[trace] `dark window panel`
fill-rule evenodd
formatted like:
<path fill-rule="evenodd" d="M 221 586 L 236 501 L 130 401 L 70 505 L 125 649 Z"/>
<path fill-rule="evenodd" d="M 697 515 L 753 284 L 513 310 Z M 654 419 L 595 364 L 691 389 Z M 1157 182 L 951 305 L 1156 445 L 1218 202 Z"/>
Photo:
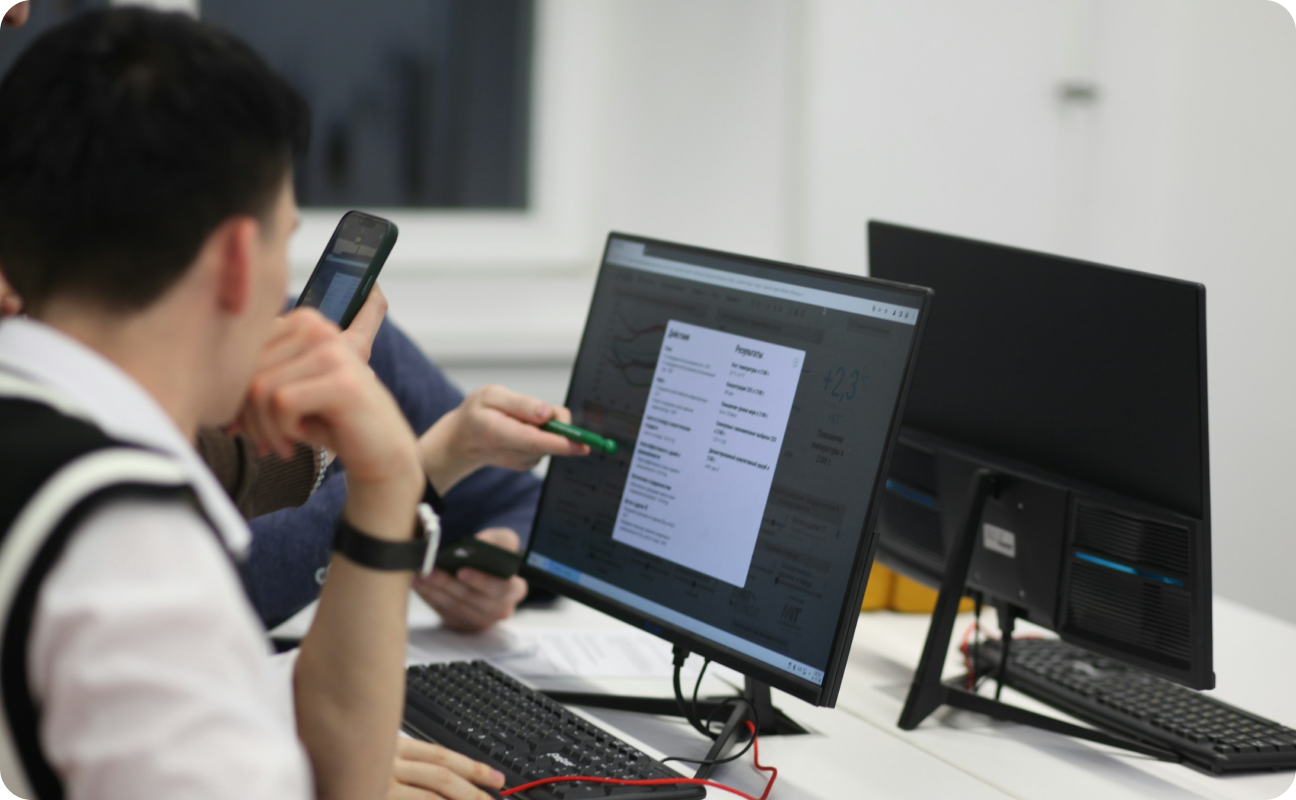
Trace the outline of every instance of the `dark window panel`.
<path fill-rule="evenodd" d="M 457 209 L 522 209 L 528 205 L 534 2 L 528 0 L 202 0 L 201 16 L 240 35 L 301 91 L 311 105 L 314 129 L 311 149 L 296 170 L 298 200 L 304 206 L 415 207 Z M 81 11 L 106 5 L 106 0 L 38 0 L 27 27 L 0 31 L 0 77 L 28 44 L 48 28 Z"/>
<path fill-rule="evenodd" d="M 202 16 L 241 35 L 307 97 L 313 111 L 314 133 L 311 150 L 297 169 L 299 201 L 306 206 L 403 206 L 463 209 L 516 209 L 527 207 L 530 105 L 534 6 L 530 0 L 277 0 L 203 0 Z"/>

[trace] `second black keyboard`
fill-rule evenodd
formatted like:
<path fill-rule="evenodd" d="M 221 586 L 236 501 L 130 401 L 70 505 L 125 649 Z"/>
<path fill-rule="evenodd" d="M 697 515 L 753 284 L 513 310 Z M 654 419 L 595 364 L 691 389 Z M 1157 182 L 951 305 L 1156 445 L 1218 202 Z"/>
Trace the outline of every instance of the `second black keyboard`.
<path fill-rule="evenodd" d="M 1005 684 L 1084 720 L 1178 754 L 1182 760 L 1216 773 L 1261 769 L 1296 770 L 1296 731 L 1139 669 L 1055 639 L 1013 639 Z M 981 667 L 998 663 L 999 642 L 987 642 L 981 650 Z"/>
<path fill-rule="evenodd" d="M 682 775 L 483 661 L 475 661 L 408 667 L 404 728 L 412 735 L 445 746 L 502 771 L 510 787 L 547 777 L 573 775 L 628 779 L 680 779 Z M 535 788 L 524 793 L 531 800 L 586 800 L 596 798 L 619 800 L 693 800 L 707 796 L 701 785 L 653 786 L 623 786 L 585 782 L 563 782 Z"/>

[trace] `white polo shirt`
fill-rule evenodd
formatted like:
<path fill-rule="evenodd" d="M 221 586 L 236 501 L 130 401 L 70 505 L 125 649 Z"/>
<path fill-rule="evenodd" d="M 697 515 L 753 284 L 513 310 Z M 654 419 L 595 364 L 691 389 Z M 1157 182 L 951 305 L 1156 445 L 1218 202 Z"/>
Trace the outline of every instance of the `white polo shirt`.
<path fill-rule="evenodd" d="M 296 734 L 291 689 L 291 662 L 271 659 L 262 626 L 243 592 L 238 575 L 207 524 L 184 504 L 123 500 L 106 504 L 85 519 L 39 592 L 27 654 L 31 688 L 41 710 L 41 744 L 44 755 L 60 777 L 68 800 L 309 798 L 314 795 L 309 762 Z M 165 412 L 143 388 L 108 360 L 51 327 L 21 317 L 0 322 L 0 365 L 61 394 L 113 438 L 144 445 L 173 457 L 188 475 L 206 512 L 233 553 L 246 552 L 250 531 L 214 476 Z"/>

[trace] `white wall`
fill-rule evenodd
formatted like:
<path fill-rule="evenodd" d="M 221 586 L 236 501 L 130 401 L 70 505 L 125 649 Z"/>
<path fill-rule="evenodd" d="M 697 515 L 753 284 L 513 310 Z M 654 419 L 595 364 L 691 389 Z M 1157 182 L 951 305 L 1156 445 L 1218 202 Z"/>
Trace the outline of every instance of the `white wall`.
<path fill-rule="evenodd" d="M 1289 301 L 1296 293 L 1296 63 L 1296 27 L 1280 6 L 1265 2 L 1163 0 L 1136 4 L 1163 14 L 1161 58 L 1135 74 L 1156 74 L 1163 113 L 1142 127 L 1134 110 L 1142 92 L 1121 93 L 1116 74 L 1102 80 L 1112 84 L 1110 138 L 1099 145 L 1098 209 L 1086 256 L 1201 282 L 1207 285 L 1214 569 L 1217 592 L 1296 621 L 1296 541 L 1288 512 L 1296 450 L 1296 383 L 1293 379 L 1296 320 Z M 1112 56 L 1113 71 L 1129 74 L 1118 53 Z M 1121 36 L 1113 30 L 1106 42 L 1114 50 Z"/>
<path fill-rule="evenodd" d="M 787 253 L 792 221 L 787 212 L 791 202 L 794 138 L 800 122 L 790 113 L 796 78 L 792 35 L 802 16 L 795 4 L 778 0 L 641 0 L 612 4 L 606 31 L 607 57 L 600 117 L 598 231 L 614 229 L 723 249 L 777 256 Z"/>
<path fill-rule="evenodd" d="M 1296 542 L 1286 512 L 1290 453 L 1296 453 L 1294 359 L 1296 317 L 1286 307 L 1296 292 L 1296 155 L 1296 25 L 1269 0 L 666 0 L 550 0 L 584 16 L 582 35 L 596 38 L 584 91 L 590 92 L 589 261 L 547 273 L 521 271 L 505 280 L 459 275 L 433 284 L 441 301 L 430 307 L 418 290 L 392 299 L 397 318 L 416 318 L 425 342 L 470 380 L 513 377 L 538 387 L 562 386 L 583 320 L 597 244 L 611 228 L 852 272 L 864 271 L 864 222 L 874 217 L 1200 281 L 1208 288 L 1210 394 L 1216 591 L 1296 621 Z M 1099 95 L 1093 103 L 1063 103 L 1058 88 L 1065 82 L 1094 84 Z"/>

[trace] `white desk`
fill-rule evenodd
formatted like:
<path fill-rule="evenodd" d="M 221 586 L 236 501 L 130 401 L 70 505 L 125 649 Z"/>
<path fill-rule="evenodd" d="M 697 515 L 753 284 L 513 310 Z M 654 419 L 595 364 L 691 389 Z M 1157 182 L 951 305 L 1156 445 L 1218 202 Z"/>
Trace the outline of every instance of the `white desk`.
<path fill-rule="evenodd" d="M 927 617 L 883 612 L 863 615 L 857 630 L 838 707 L 892 733 L 897 738 L 1017 798 L 1101 798 L 1107 800 L 1130 798 L 1192 798 L 1269 800 L 1283 794 L 1293 783 L 1294 773 L 1257 773 L 1216 777 L 1182 766 L 957 710 L 942 708 L 911 733 L 895 727 L 912 673 L 920 655 L 928 627 Z M 1296 728 L 1296 692 L 1291 688 L 1296 666 L 1296 626 L 1219 598 L 1214 608 L 1214 649 L 1217 689 L 1213 692 L 1221 700 Z M 1063 717 L 1059 712 L 1011 690 L 1004 690 L 1003 698 L 1029 709 Z M 960 660 L 950 658 L 947 677 L 963 672 Z M 955 627 L 956 639 L 970 622 L 971 615 L 963 615 Z M 993 627 L 994 615 L 990 612 L 982 620 Z"/>
<path fill-rule="evenodd" d="M 760 741 L 762 764 L 777 766 L 780 772 L 769 800 L 840 800 L 861 797 L 877 798 L 954 797 L 969 800 L 1002 800 L 1003 795 L 983 782 L 936 760 L 888 732 L 842 710 L 820 709 L 776 691 L 776 704 L 812 733 L 808 735 L 764 738 Z M 616 732 L 643 743 L 651 755 L 690 755 L 701 758 L 710 744 L 680 719 L 593 709 L 587 711 Z M 505 625 L 511 630 L 563 627 L 627 629 L 623 624 L 574 602 L 561 601 L 552 609 L 523 610 Z M 604 678 L 579 680 L 533 677 L 530 682 L 541 688 L 673 697 L 669 679 Z M 763 791 L 767 775 L 754 770 L 750 757 L 719 767 L 711 778 L 757 796 Z M 433 650 L 438 633 L 414 632 L 411 639 L 423 650 Z M 701 693 L 732 694 L 734 688 L 709 677 Z M 735 797 L 712 789 L 709 797 Z M 469 637 L 455 637 L 457 646 Z"/>
<path fill-rule="evenodd" d="M 865 614 L 860 620 L 837 709 L 815 708 L 775 690 L 775 703 L 812 733 L 808 735 L 761 739 L 762 762 L 781 770 L 769 800 L 824 800 L 949 797 L 963 800 L 1077 798 L 1191 798 L 1271 800 L 1292 786 L 1293 774 L 1263 773 L 1220 778 L 1122 751 L 953 710 L 940 710 L 914 732 L 901 731 L 895 724 L 926 634 L 927 617 L 886 612 Z M 1287 689 L 1296 661 L 1296 627 L 1227 601 L 1216 601 L 1215 663 L 1221 699 L 1290 725 L 1296 722 L 1296 693 Z M 504 639 L 531 630 L 561 628 L 627 630 L 627 626 L 573 602 L 563 600 L 550 609 L 525 609 L 495 632 L 478 637 L 457 635 L 438 629 L 435 616 L 419 600 L 411 599 L 411 655 L 414 660 L 455 660 L 498 652 Z M 587 710 L 613 731 L 658 757 L 665 754 L 701 756 L 709 744 L 682 720 L 603 710 Z M 671 696 L 669 678 L 528 678 L 540 688 L 642 695 Z M 750 756 L 719 768 L 712 778 L 759 797 L 767 776 L 752 769 Z M 732 693 L 732 687 L 708 676 L 702 695 Z M 286 635 L 303 632 L 310 614 L 304 613 L 278 630 Z M 1058 713 L 1014 692 L 1012 702 L 1048 713 Z M 959 670 L 958 660 L 950 659 L 950 675 Z M 710 797 L 733 797 L 712 789 Z"/>

